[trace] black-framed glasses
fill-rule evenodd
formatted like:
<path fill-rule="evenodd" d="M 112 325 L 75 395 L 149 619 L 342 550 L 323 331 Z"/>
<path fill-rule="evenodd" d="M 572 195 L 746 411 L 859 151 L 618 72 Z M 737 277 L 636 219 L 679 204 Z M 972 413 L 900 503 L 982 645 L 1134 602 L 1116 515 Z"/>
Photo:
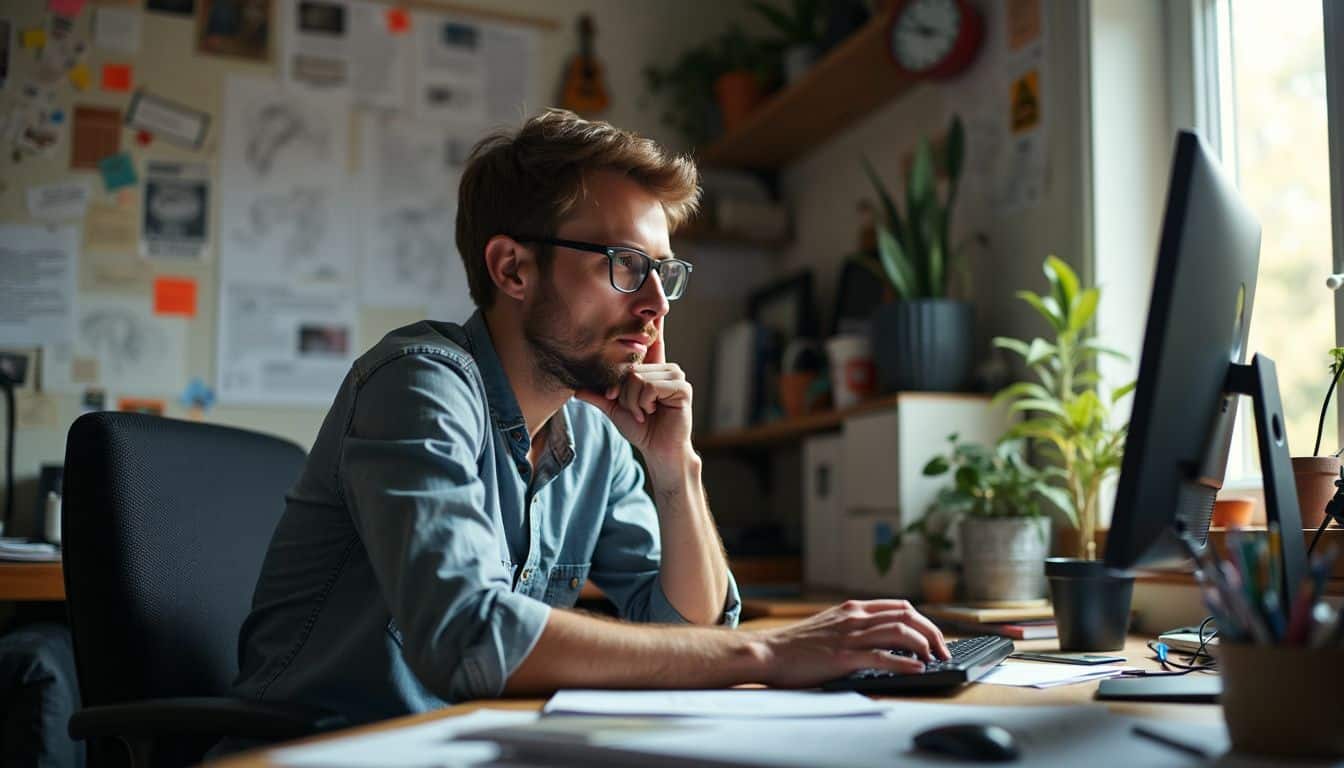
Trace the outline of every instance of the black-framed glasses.
<path fill-rule="evenodd" d="M 611 246 L 556 238 L 522 237 L 517 239 L 521 242 L 534 242 L 604 255 L 608 258 L 610 281 L 613 288 L 622 293 L 635 293 L 641 289 L 651 271 L 657 269 L 665 297 L 670 301 L 678 300 L 684 293 L 693 267 L 691 263 L 674 258 L 655 259 L 638 249 L 621 246 Z"/>

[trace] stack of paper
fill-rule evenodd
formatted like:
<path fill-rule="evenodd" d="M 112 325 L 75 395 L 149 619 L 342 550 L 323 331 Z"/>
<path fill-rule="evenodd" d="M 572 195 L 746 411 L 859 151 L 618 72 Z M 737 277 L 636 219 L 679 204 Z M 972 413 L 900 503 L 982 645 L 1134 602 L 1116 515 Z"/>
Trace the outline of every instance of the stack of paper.
<path fill-rule="evenodd" d="M 60 550 L 53 544 L 42 542 L 32 542 L 22 538 L 0 538 L 0 561 L 46 562 L 59 561 L 61 557 Z"/>
<path fill-rule="evenodd" d="M 1004 662 L 977 681 L 990 684 L 1024 687 L 1045 688 L 1104 679 L 1117 676 L 1129 671 L 1138 671 L 1138 667 L 1106 665 L 1106 666 L 1081 668 L 1068 665 Z"/>

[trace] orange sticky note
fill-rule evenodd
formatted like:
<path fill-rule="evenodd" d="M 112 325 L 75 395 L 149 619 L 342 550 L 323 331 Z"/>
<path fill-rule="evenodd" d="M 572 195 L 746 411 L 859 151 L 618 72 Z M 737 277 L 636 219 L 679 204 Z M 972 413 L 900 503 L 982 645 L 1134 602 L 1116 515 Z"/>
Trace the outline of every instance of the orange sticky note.
<path fill-rule="evenodd" d="M 405 9 L 399 8 L 393 8 L 386 11 L 386 19 L 389 32 L 396 34 L 406 34 L 410 29 L 411 24 L 410 15 Z"/>
<path fill-rule="evenodd" d="M 79 64 L 69 70 L 67 74 L 68 79 L 74 88 L 81 91 L 87 90 L 90 84 L 91 75 L 86 65 Z"/>
<path fill-rule="evenodd" d="M 116 64 L 108 63 L 103 65 L 102 70 L 101 86 L 104 91 L 127 92 L 132 89 L 132 64 Z"/>
<path fill-rule="evenodd" d="M 188 317 L 195 317 L 197 310 L 197 284 L 194 278 L 173 277 L 161 276 L 154 280 L 154 314 L 159 315 L 176 315 Z"/>

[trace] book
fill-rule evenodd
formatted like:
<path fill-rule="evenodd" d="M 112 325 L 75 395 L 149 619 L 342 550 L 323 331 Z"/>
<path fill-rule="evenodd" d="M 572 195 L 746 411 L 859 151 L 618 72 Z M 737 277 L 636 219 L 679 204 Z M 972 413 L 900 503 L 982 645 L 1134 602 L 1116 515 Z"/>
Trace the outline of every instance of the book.
<path fill-rule="evenodd" d="M 1020 640 L 1051 639 L 1058 637 L 1057 626 L 1053 620 L 997 623 L 991 622 L 944 621 L 937 622 L 946 629 L 956 632 L 974 635 L 994 634 Z"/>
<path fill-rule="evenodd" d="M 1037 605 L 1025 605 L 1021 607 L 1002 607 L 984 608 L 967 605 L 935 604 L 920 606 L 919 611 L 930 619 L 950 621 L 967 621 L 977 623 L 997 623 L 1034 621 L 1053 618 L 1053 607 L 1047 602 L 1043 601 Z"/>

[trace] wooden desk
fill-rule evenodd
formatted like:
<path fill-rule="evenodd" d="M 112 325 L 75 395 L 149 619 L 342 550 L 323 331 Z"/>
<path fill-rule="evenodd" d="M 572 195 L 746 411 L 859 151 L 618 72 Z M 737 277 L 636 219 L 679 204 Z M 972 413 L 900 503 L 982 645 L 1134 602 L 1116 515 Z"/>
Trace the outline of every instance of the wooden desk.
<path fill-rule="evenodd" d="M 917 701 L 977 705 L 1014 706 L 1078 705 L 1092 702 L 1098 683 L 1092 682 L 1045 689 L 1023 688 L 993 685 L 966 685 L 949 695 L 910 697 Z M 469 713 L 484 708 L 539 711 L 546 699 L 526 698 L 477 701 L 436 711 L 398 718 L 286 744 L 306 743 L 359 733 L 372 733 Z M 1222 721 L 1221 708 L 1215 704 L 1154 704 L 1134 702 L 1107 702 L 1106 706 L 1113 712 L 1127 715 L 1186 720 L 1211 724 Z M 264 768 L 277 765 L 268 758 L 272 750 L 253 750 L 210 765 L 220 768 Z M 1151 638 L 1132 636 L 1123 652 L 1131 665 L 1155 669 L 1159 668 L 1145 644 Z M 1057 650 L 1057 643 L 1053 640 L 1015 641 L 1018 650 Z M 766 618 L 742 623 L 743 628 L 769 628 L 791 623 L 792 619 Z"/>
<path fill-rule="evenodd" d="M 0 565 L 0 601 L 64 601 L 65 595 L 61 561 L 36 563 L 2 561 Z"/>

